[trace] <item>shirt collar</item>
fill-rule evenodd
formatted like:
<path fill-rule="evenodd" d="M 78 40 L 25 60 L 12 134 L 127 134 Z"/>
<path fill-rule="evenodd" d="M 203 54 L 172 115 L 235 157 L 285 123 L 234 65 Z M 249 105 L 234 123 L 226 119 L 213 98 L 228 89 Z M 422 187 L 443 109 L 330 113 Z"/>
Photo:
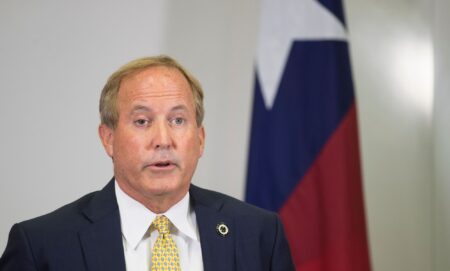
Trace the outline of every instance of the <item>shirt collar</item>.
<path fill-rule="evenodd" d="M 132 198 L 121 189 L 115 180 L 115 189 L 120 215 L 122 234 L 130 246 L 135 249 L 146 233 L 157 214 L 152 212 L 139 202 Z M 197 225 L 194 212 L 190 205 L 190 197 L 188 192 L 184 197 L 167 211 L 160 215 L 165 215 L 172 223 L 177 231 L 196 241 L 199 240 L 197 229 Z"/>

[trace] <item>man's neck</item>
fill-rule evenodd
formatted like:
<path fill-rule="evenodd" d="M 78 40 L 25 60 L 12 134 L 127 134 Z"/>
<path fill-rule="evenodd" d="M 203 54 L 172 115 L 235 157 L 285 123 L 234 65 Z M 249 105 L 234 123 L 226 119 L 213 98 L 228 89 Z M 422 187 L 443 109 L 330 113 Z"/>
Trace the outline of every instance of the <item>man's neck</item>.
<path fill-rule="evenodd" d="M 164 213 L 181 200 L 182 200 L 184 196 L 188 193 L 188 187 L 184 193 L 167 193 L 155 195 L 144 195 L 127 185 L 122 182 L 116 180 L 117 183 L 121 190 L 129 196 L 139 202 L 155 214 L 159 214 Z"/>

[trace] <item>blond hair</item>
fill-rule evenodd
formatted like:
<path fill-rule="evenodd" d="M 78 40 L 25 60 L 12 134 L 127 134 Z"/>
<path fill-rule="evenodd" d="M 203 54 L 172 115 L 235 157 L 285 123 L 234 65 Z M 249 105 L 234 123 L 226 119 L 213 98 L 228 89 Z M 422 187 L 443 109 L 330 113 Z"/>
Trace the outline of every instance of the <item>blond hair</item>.
<path fill-rule="evenodd" d="M 119 116 L 117 106 L 117 98 L 120 85 L 123 79 L 131 75 L 152 67 L 162 66 L 177 69 L 187 80 L 191 88 L 193 96 L 196 115 L 196 121 L 198 126 L 202 125 L 204 115 L 203 98 L 203 91 L 199 81 L 175 60 L 169 56 L 161 55 L 160 56 L 146 57 L 133 60 L 121 67 L 109 77 L 102 91 L 100 99 L 99 107 L 101 123 L 113 129 L 116 127 Z"/>

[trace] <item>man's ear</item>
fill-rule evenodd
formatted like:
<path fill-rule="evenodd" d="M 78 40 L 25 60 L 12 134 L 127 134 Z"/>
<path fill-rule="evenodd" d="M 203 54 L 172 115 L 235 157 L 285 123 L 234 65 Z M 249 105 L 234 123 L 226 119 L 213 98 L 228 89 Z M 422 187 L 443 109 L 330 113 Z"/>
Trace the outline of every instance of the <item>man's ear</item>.
<path fill-rule="evenodd" d="M 204 151 L 205 145 L 205 130 L 203 125 L 199 128 L 198 132 L 199 140 L 200 151 L 199 154 L 200 152 L 200 157 L 202 156 Z"/>
<path fill-rule="evenodd" d="M 104 124 L 100 124 L 98 130 L 101 141 L 105 150 L 110 157 L 113 158 L 113 148 L 114 134 L 114 130 L 106 125 Z"/>

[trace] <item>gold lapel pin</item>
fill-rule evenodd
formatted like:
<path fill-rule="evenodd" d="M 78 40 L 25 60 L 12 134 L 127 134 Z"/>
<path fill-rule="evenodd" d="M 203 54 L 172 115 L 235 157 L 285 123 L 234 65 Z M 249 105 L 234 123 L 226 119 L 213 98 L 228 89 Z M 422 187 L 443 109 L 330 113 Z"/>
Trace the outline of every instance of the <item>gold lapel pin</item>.
<path fill-rule="evenodd" d="M 229 229 L 227 225 L 224 223 L 223 222 L 219 223 L 216 227 L 217 233 L 222 236 L 224 237 L 225 236 L 229 233 Z"/>

